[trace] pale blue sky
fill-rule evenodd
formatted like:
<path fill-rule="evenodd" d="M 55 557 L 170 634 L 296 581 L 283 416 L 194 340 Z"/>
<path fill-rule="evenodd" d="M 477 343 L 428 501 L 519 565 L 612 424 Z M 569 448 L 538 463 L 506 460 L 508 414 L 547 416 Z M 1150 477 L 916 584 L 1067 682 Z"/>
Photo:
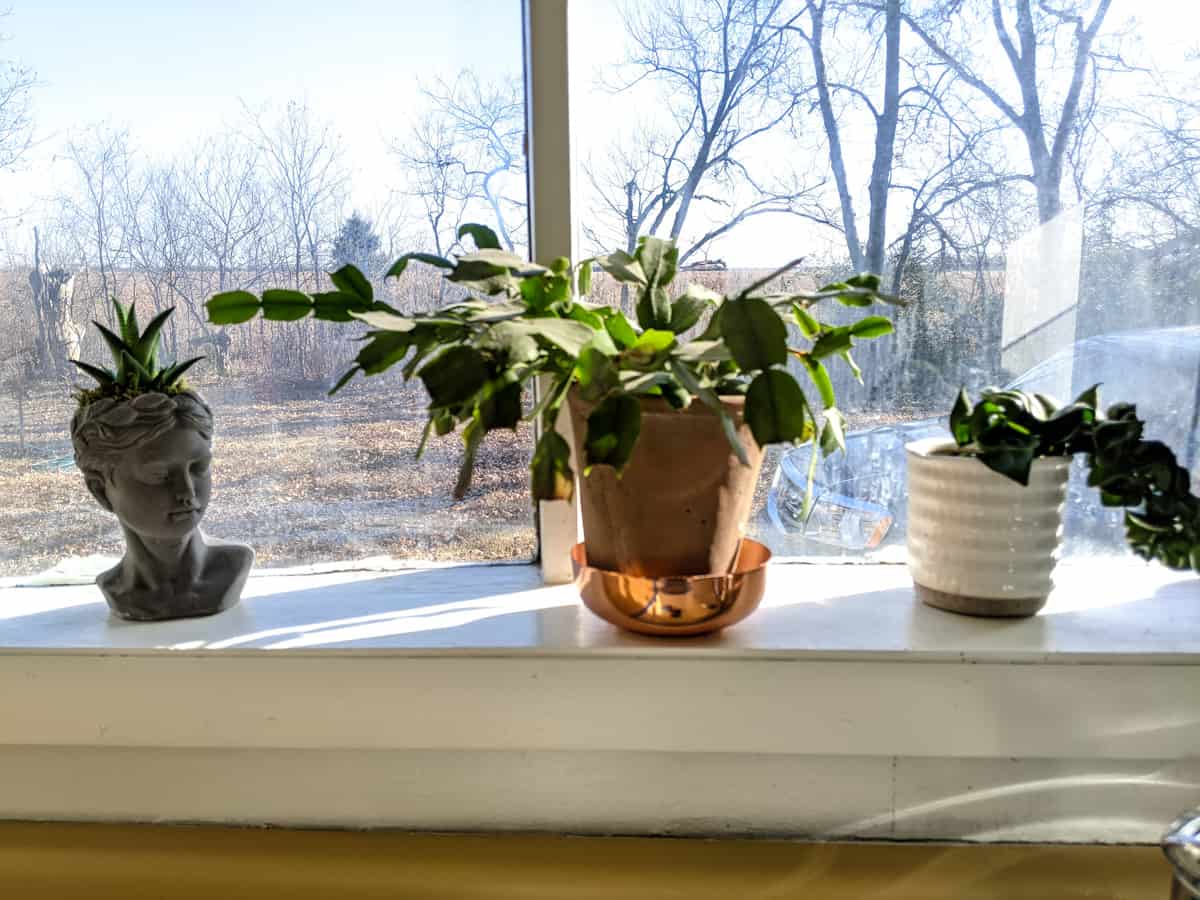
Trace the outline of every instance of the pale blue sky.
<path fill-rule="evenodd" d="M 67 166 L 53 162 L 66 137 L 98 121 L 129 128 L 136 150 L 154 158 L 184 154 L 197 139 L 243 124 L 242 102 L 253 108 L 305 100 L 320 118 L 333 121 L 341 136 L 351 179 L 350 205 L 371 213 L 403 180 L 386 148 L 388 139 L 406 134 L 411 119 L 422 107 L 417 81 L 472 66 L 485 80 L 521 71 L 520 0 L 332 0 L 306 4 L 288 0 L 4 0 L 12 11 L 0 24 L 8 38 L 0 54 L 34 68 L 41 83 L 33 96 L 38 146 L 21 172 L 0 174 L 0 200 L 6 208 L 27 207 L 56 192 L 56 179 L 69 177 Z M 599 154 L 614 135 L 654 108 L 596 90 L 595 73 L 622 55 L 623 35 L 614 0 L 572 0 L 576 118 L 573 124 L 577 155 Z M 709 252 L 736 265 L 770 265 L 785 257 L 837 246 L 834 234 L 797 221 L 763 217 L 724 239 Z M 1113 18 L 1140 17 L 1140 36 L 1159 64 L 1182 58 L 1184 47 L 1193 44 L 1197 13 L 1169 0 L 1117 0 Z M 852 131 L 844 136 L 854 176 L 865 175 L 868 147 L 857 148 Z M 783 134 L 767 154 L 793 158 L 797 147 Z"/>

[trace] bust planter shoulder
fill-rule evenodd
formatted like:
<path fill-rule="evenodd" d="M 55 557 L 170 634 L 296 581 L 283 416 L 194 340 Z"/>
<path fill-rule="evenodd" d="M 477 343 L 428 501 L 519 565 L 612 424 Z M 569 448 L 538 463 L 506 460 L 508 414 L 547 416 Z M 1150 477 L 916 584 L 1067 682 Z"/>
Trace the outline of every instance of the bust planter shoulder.
<path fill-rule="evenodd" d="M 171 310 L 161 313 L 140 333 L 132 304 L 128 309 L 114 302 L 121 334 L 96 324 L 115 357 L 113 370 L 75 362 L 97 381 L 97 387 L 80 393 L 80 404 L 70 424 L 75 460 L 95 501 L 118 517 L 127 549 L 120 563 L 96 579 L 111 609 L 123 619 L 153 621 L 214 614 L 237 602 L 254 559 L 248 546 L 209 539 L 198 528 L 211 496 L 212 412 L 202 398 L 183 383 L 182 376 L 199 358 L 160 369 L 156 363 L 158 335 Z"/>
<path fill-rule="evenodd" d="M 747 571 L 760 569 L 769 553 L 743 536 L 763 446 L 817 440 L 827 454 L 843 446 L 842 421 L 825 363 L 853 366 L 853 342 L 891 332 L 889 320 L 869 314 L 846 326 L 823 323 L 814 312 L 823 301 L 861 308 L 895 300 L 879 292 L 879 278 L 866 274 L 804 293 L 771 288 L 798 260 L 727 296 L 696 285 L 672 294 L 679 253 L 671 241 L 643 236 L 632 252 L 618 251 L 574 264 L 562 257 L 542 266 L 503 250 L 492 230 L 466 224 L 457 237 L 473 239 L 477 249 L 448 258 L 424 253 L 406 253 L 387 272 L 398 279 L 414 261 L 439 268 L 466 296 L 431 313 L 407 314 L 375 298 L 372 284 L 352 265 L 331 273 L 332 291 L 309 294 L 287 290 L 219 293 L 206 304 L 211 322 L 232 326 L 260 315 L 281 322 L 311 317 L 367 327 L 362 348 L 334 392 L 359 373 L 370 377 L 399 365 L 405 378 L 420 378 L 431 401 L 424 440 L 458 431 L 463 443 L 463 461 L 453 494 L 460 499 L 469 490 L 475 455 L 487 433 L 532 421 L 541 427 L 529 470 L 533 501 L 569 500 L 576 487 L 575 465 L 580 466 L 585 545 L 574 554 L 582 585 L 590 572 L 618 576 L 614 582 L 597 576 L 597 594 L 583 589 L 585 603 L 622 626 L 655 633 L 698 633 L 735 622 L 730 598 L 738 599 L 742 615 L 754 606 L 743 599 Z M 588 301 L 595 266 L 629 288 L 636 304 L 634 322 L 617 309 Z M 569 409 L 576 452 L 556 428 L 564 403 Z M 621 594 L 623 611 L 598 607 L 588 597 L 611 596 Z M 789 362 L 810 384 L 807 394 L 789 369 Z M 531 403 L 525 391 L 537 381 L 542 385 Z M 789 340 L 789 322 L 800 336 Z"/>
<path fill-rule="evenodd" d="M 1071 458 L 1080 453 L 1087 459 L 1090 485 L 1099 489 L 1104 505 L 1126 507 L 1125 524 L 1129 544 L 1137 555 L 1176 568 L 1200 571 L 1200 500 L 1190 492 L 1190 477 L 1163 443 L 1143 439 L 1143 425 L 1131 404 L 1115 404 L 1104 416 L 1099 412 L 1097 388 L 1092 388 L 1063 408 L 1050 398 L 1016 391 L 985 390 L 977 405 L 962 391 L 950 416 L 952 439 L 930 439 L 908 444 L 908 561 L 918 596 L 930 606 L 972 615 L 1005 617 L 1034 615 L 1044 606 L 1053 586 L 1052 575 L 1061 542 L 1064 505 Z"/>

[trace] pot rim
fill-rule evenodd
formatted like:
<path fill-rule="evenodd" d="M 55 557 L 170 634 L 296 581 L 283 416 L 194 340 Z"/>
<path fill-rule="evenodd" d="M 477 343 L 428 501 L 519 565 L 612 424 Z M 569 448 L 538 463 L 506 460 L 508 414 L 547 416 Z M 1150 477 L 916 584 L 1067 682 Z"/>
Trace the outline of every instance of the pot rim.
<path fill-rule="evenodd" d="M 952 438 L 932 437 L 905 443 L 906 456 L 910 459 L 936 460 L 938 465 L 972 465 L 981 464 L 975 456 L 938 453 L 939 450 L 956 446 Z M 1071 463 L 1071 457 L 1066 456 L 1035 457 L 1033 464 L 1034 469 L 1051 471 L 1068 469 Z"/>

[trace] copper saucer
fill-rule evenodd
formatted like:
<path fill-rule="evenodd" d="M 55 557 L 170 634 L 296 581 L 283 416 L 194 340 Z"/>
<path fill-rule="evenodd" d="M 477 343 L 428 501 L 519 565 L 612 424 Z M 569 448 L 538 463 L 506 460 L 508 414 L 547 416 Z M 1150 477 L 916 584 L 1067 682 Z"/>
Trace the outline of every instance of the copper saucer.
<path fill-rule="evenodd" d="M 658 636 L 691 636 L 717 631 L 743 620 L 757 608 L 765 591 L 766 565 L 771 556 L 770 550 L 760 543 L 744 537 L 732 572 L 694 576 L 640 577 L 595 568 L 587 565 L 584 543 L 575 544 L 571 552 L 575 583 L 587 608 L 610 623 L 631 631 Z"/>

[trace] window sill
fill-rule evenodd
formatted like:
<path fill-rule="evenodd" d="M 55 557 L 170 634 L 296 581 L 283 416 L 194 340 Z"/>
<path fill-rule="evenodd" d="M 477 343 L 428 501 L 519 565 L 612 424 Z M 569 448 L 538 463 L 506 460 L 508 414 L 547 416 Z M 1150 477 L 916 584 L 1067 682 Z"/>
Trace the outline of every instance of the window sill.
<path fill-rule="evenodd" d="M 249 822 L 449 828 L 533 828 L 563 831 L 1149 842 L 1177 810 L 1200 801 L 1200 601 L 1196 579 L 1141 565 L 1063 566 L 1059 589 L 1041 615 L 1024 621 L 982 621 L 916 605 L 901 566 L 776 565 L 762 610 L 721 636 L 667 642 L 618 632 L 581 608 L 571 586 L 543 587 L 531 566 L 444 567 L 389 573 L 347 572 L 253 578 L 242 605 L 218 617 L 143 626 L 109 619 L 94 587 L 5 588 L 0 599 L 0 817 Z"/>

